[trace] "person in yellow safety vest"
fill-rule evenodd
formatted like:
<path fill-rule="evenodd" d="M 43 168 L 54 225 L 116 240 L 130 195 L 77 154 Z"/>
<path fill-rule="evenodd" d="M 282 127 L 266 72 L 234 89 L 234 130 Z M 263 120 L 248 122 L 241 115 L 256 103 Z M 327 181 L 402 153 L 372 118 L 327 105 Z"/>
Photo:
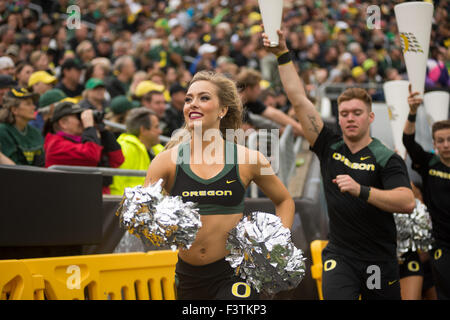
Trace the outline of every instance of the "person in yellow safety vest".
<path fill-rule="evenodd" d="M 131 109 L 125 120 L 127 132 L 120 135 L 117 140 L 121 147 L 125 160 L 119 168 L 122 169 L 143 170 L 147 170 L 153 158 L 165 148 L 159 142 L 159 137 L 161 134 L 158 118 L 154 112 L 144 107 Z M 143 185 L 145 177 L 114 176 L 110 187 L 112 195 L 123 195 L 125 187 L 134 187 L 138 185 Z"/>

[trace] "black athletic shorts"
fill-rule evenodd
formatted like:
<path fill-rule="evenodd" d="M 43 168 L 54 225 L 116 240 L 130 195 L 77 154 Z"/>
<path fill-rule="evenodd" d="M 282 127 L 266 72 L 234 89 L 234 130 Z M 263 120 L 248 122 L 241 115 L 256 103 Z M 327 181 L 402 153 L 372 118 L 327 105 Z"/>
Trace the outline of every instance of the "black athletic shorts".
<path fill-rule="evenodd" d="M 362 300 L 401 300 L 399 277 L 398 261 L 366 261 L 348 257 L 325 248 L 322 252 L 323 269 L 322 276 L 322 286 L 323 296 L 325 300 L 357 300 L 360 296 Z"/>
<path fill-rule="evenodd" d="M 251 300 L 255 300 L 259 299 L 259 294 L 249 285 L 242 279 L 236 276 L 229 263 L 224 259 L 219 260 L 210 264 L 200 266 L 196 266 L 189 264 L 179 258 L 176 267 L 176 277 L 177 299 L 180 300 L 240 300 L 244 299 Z"/>
<path fill-rule="evenodd" d="M 423 294 L 428 290 L 434 286 L 434 283 L 431 266 L 431 260 L 429 259 L 423 262 L 421 262 L 420 258 L 417 252 L 408 252 L 403 255 L 404 261 L 400 263 L 399 268 L 400 275 L 400 279 L 410 276 L 423 276 L 422 292 Z"/>
<path fill-rule="evenodd" d="M 439 300 L 450 300 L 450 248 L 446 246 L 436 245 L 434 249 L 430 252 L 431 258 L 432 269 L 434 281 L 436 288 L 437 296 Z"/>
<path fill-rule="evenodd" d="M 404 260 L 399 263 L 399 267 L 400 279 L 411 276 L 419 276 L 424 277 L 424 267 L 417 252 L 409 251 L 402 255 L 402 257 Z"/>
<path fill-rule="evenodd" d="M 432 274 L 431 259 L 428 260 L 422 263 L 423 266 L 424 278 L 422 287 L 422 291 L 423 293 L 434 286 L 434 282 Z"/>

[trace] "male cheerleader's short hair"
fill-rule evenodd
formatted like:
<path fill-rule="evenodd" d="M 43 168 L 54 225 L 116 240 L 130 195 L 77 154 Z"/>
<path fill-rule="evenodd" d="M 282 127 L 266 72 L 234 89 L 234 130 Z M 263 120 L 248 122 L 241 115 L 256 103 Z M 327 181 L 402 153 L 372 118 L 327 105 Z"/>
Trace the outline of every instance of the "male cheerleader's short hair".
<path fill-rule="evenodd" d="M 339 105 L 343 102 L 348 101 L 353 99 L 357 99 L 363 101 L 370 111 L 373 109 L 371 107 L 372 103 L 372 99 L 370 95 L 369 95 L 367 91 L 361 88 L 351 87 L 353 88 L 348 88 L 343 92 L 342 92 L 338 98 L 338 105 Z"/>
<path fill-rule="evenodd" d="M 445 120 L 439 121 L 433 123 L 432 128 L 432 136 L 434 140 L 434 133 L 439 130 L 450 129 L 450 119 Z"/>

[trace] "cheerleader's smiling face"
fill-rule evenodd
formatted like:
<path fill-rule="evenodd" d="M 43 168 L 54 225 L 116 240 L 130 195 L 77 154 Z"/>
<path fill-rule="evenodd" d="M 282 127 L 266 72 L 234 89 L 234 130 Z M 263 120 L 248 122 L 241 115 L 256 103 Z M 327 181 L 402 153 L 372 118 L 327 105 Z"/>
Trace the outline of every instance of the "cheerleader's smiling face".
<path fill-rule="evenodd" d="M 220 102 L 217 93 L 217 88 L 212 82 L 201 80 L 193 83 L 189 88 L 185 97 L 184 110 L 183 108 L 185 121 L 189 129 L 193 129 L 195 124 L 201 123 L 203 130 L 215 128 L 219 130 L 221 118 L 226 114 L 227 108 L 220 106 Z"/>

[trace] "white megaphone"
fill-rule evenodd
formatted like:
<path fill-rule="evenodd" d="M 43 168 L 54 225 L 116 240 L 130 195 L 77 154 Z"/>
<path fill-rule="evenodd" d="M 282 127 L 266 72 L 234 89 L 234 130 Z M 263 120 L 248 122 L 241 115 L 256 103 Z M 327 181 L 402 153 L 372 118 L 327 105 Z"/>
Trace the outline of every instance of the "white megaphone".
<path fill-rule="evenodd" d="M 408 95 L 409 97 L 409 82 L 405 80 L 386 81 L 383 86 L 387 108 L 388 106 L 389 117 L 392 129 L 392 134 L 394 142 L 394 146 L 400 156 L 404 159 L 406 158 L 406 149 L 403 144 L 402 139 L 404 126 L 409 112 Z"/>
<path fill-rule="evenodd" d="M 428 58 L 433 13 L 434 9 L 432 4 L 425 2 L 406 2 L 396 5 L 394 8 L 399 33 L 402 43 L 403 53 L 408 75 L 409 81 L 412 85 L 412 92 L 418 91 L 422 98 L 424 92 L 426 72 L 426 65 Z"/>
<path fill-rule="evenodd" d="M 427 116 L 428 124 L 431 126 L 435 122 L 448 119 L 449 110 L 450 94 L 445 91 L 432 91 L 424 94 L 424 105 Z"/>
<path fill-rule="evenodd" d="M 259 7 L 264 27 L 264 31 L 267 35 L 270 42 L 270 46 L 274 47 L 278 46 L 279 40 L 277 30 L 281 28 L 282 13 L 283 7 L 283 0 L 258 0 Z"/>

